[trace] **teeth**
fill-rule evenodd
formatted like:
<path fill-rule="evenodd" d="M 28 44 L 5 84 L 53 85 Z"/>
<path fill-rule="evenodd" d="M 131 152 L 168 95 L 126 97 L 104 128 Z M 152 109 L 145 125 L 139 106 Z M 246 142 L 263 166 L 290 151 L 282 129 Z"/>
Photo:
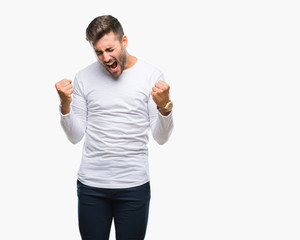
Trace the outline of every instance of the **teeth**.
<path fill-rule="evenodd" d="M 110 66 L 115 62 L 111 62 L 113 63 L 109 63 L 106 65 Z"/>

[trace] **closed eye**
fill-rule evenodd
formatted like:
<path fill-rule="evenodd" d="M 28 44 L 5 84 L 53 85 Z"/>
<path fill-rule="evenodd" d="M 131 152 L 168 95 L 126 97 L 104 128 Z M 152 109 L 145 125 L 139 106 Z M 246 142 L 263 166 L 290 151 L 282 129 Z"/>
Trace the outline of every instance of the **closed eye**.
<path fill-rule="evenodd" d="M 113 52 L 114 49 L 113 48 L 109 48 L 105 50 L 108 52 Z"/>
<path fill-rule="evenodd" d="M 101 51 L 95 51 L 96 55 L 99 56 L 103 54 L 103 52 Z"/>

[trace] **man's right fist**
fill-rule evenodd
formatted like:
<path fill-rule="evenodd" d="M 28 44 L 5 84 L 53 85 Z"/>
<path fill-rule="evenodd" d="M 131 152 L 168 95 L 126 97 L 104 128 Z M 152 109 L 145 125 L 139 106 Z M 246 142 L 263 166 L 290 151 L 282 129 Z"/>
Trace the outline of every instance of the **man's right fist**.
<path fill-rule="evenodd" d="M 72 100 L 71 94 L 73 93 L 72 81 L 68 79 L 62 79 L 62 80 L 56 83 L 55 86 L 61 100 L 61 103 L 64 104 L 71 104 Z"/>
<path fill-rule="evenodd" d="M 72 81 L 68 79 L 62 79 L 62 80 L 56 83 L 55 86 L 56 89 L 59 95 L 61 102 L 61 110 L 62 114 L 66 114 L 70 112 L 70 105 L 72 101 L 72 97 L 71 95 L 73 92 Z"/>

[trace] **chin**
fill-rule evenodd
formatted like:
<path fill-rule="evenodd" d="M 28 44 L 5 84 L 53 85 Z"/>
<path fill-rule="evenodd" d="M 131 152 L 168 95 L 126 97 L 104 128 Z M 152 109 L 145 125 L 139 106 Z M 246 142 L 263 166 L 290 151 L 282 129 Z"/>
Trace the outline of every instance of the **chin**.
<path fill-rule="evenodd" d="M 123 72 L 119 73 L 118 72 L 116 73 L 111 73 L 110 71 L 110 73 L 116 80 L 122 73 Z"/>

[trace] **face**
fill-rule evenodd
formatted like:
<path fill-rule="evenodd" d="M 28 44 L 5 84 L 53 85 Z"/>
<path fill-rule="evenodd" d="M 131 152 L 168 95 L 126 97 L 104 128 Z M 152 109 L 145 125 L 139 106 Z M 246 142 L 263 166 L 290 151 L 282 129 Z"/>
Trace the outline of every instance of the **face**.
<path fill-rule="evenodd" d="M 125 68 L 127 54 L 126 49 L 128 42 L 127 37 L 124 35 L 122 38 L 121 43 L 120 41 L 115 35 L 112 31 L 111 32 L 105 35 L 94 44 L 94 49 L 99 61 L 106 69 L 112 76 L 116 78 L 120 76 L 122 72 Z"/>

